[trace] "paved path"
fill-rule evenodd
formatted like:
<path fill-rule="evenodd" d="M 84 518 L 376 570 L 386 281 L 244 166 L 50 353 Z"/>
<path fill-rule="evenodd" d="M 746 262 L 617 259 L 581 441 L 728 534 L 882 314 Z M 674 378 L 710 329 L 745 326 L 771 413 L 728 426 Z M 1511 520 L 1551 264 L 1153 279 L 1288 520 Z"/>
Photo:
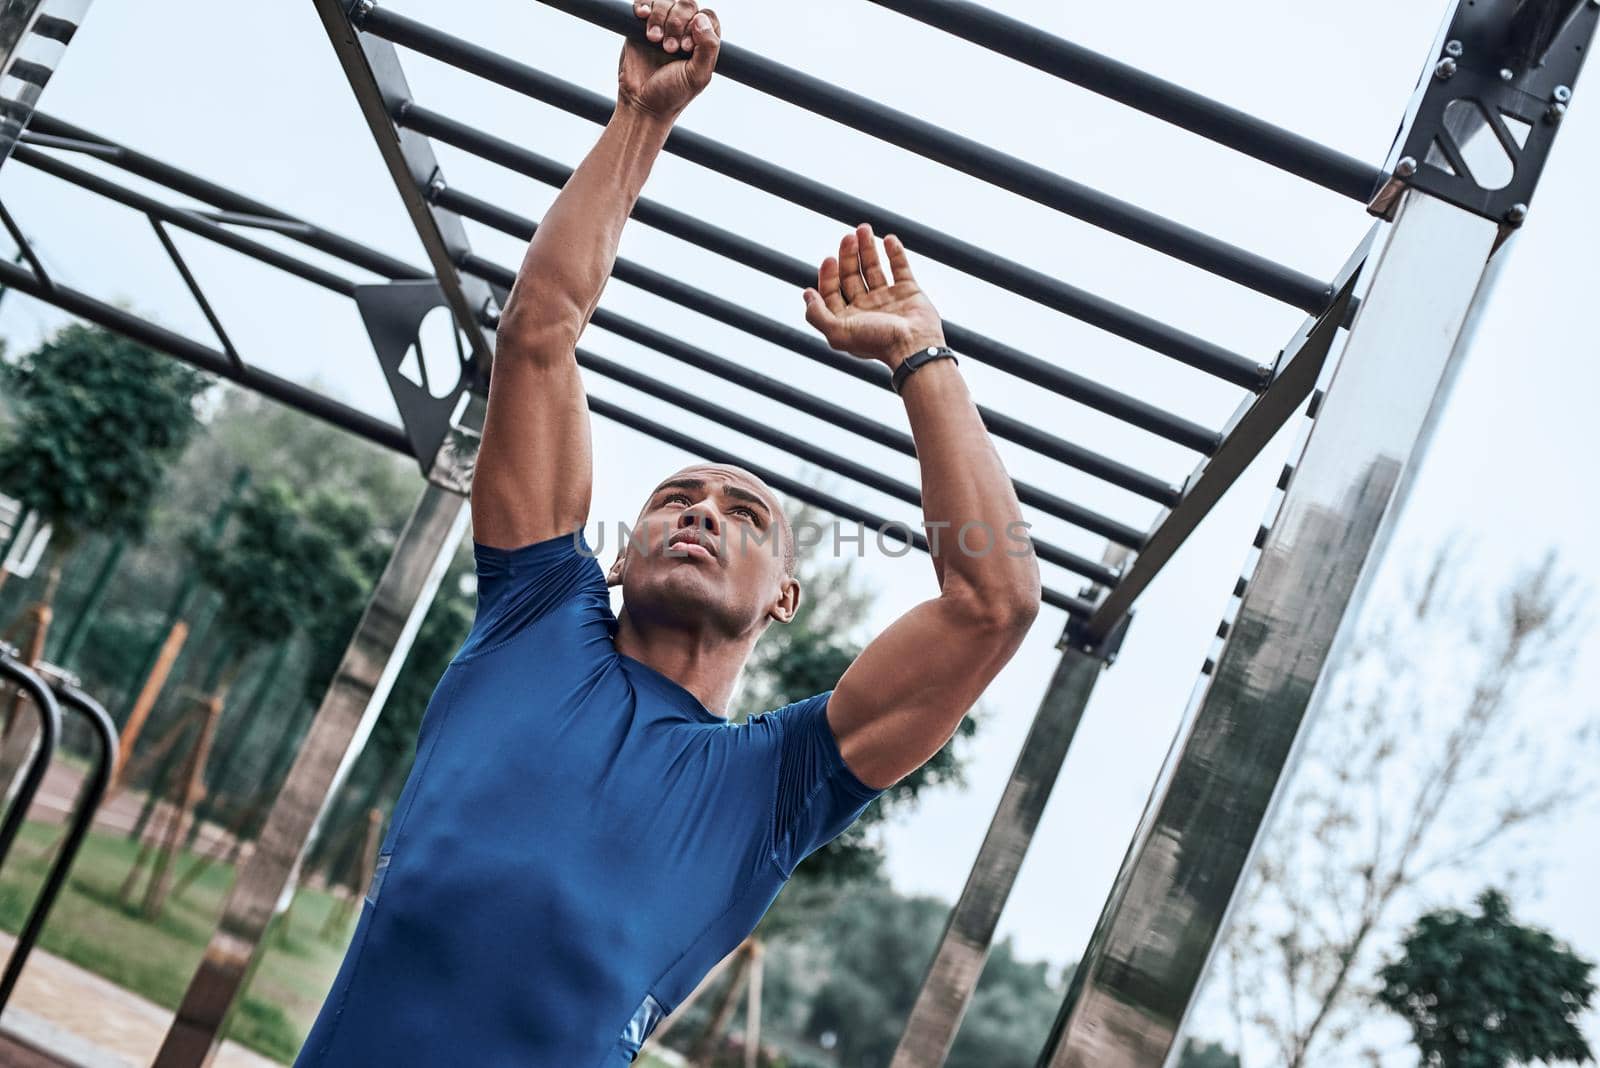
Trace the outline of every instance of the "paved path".
<path fill-rule="evenodd" d="M 0 1028 L 76 1068 L 143 1068 L 152 1062 L 171 1020 L 171 1012 L 43 950 L 34 950 L 0 1022 Z M 224 1044 L 213 1063 L 214 1068 L 280 1068 L 277 1063 L 229 1042 Z M 0 931 L 0 954 L 9 954 L 14 939 Z"/>

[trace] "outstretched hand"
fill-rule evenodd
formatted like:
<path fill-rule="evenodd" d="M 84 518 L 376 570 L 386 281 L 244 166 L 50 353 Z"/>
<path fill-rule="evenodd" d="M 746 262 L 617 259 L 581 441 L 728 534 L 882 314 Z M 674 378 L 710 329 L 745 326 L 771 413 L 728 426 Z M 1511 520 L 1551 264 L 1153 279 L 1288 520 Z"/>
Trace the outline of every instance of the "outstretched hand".
<path fill-rule="evenodd" d="M 918 349 L 945 343 L 941 317 L 913 276 L 905 248 L 893 233 L 883 239 L 890 271 L 886 271 L 869 224 L 864 223 L 842 239 L 838 257 L 826 257 L 819 269 L 817 287 L 803 290 L 807 321 L 820 332 L 831 347 L 865 359 L 876 359 L 892 367 Z"/>
<path fill-rule="evenodd" d="M 720 44 L 720 22 L 710 8 L 700 8 L 694 0 L 638 0 L 634 4 L 635 15 L 646 20 L 645 41 L 626 35 L 618 69 L 619 100 L 666 119 L 673 119 L 710 83 Z"/>

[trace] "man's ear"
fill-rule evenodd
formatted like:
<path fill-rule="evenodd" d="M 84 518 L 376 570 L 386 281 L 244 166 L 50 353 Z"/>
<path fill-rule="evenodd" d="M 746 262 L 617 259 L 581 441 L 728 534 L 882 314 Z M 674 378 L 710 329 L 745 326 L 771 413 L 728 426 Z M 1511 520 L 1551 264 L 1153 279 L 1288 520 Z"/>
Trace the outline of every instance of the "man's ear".
<path fill-rule="evenodd" d="M 626 554 L 626 547 L 620 548 L 618 553 L 606 576 L 606 583 L 608 587 L 621 584 L 625 567 Z"/>
<path fill-rule="evenodd" d="M 786 576 L 782 581 L 778 598 L 769 611 L 769 617 L 777 622 L 785 624 L 790 623 L 797 613 L 802 602 L 802 588 L 798 579 Z"/>

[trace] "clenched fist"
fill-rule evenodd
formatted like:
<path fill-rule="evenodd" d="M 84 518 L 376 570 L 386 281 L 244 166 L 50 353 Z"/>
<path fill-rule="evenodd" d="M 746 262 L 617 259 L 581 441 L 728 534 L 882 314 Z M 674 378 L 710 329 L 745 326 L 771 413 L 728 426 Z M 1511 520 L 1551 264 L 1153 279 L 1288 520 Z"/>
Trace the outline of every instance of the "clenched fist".
<path fill-rule="evenodd" d="M 663 118 L 674 119 L 710 82 L 720 44 L 720 23 L 715 13 L 691 0 L 639 0 L 634 5 L 636 17 L 646 20 L 646 41 L 626 36 L 618 70 L 619 101 Z"/>
<path fill-rule="evenodd" d="M 803 290 L 807 321 L 821 333 L 831 347 L 862 358 L 879 360 L 892 367 L 920 348 L 945 344 L 941 317 L 914 279 L 905 248 L 894 234 L 883 239 L 892 276 L 884 269 L 870 225 L 864 223 L 841 240 L 838 258 L 828 257 L 820 264 L 817 287 Z"/>

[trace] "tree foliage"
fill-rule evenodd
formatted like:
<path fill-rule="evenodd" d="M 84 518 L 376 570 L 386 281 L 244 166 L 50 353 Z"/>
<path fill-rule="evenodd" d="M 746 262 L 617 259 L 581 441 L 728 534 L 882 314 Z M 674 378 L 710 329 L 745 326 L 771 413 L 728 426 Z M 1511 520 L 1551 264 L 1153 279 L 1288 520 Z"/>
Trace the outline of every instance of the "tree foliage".
<path fill-rule="evenodd" d="M 1505 896 L 1490 888 L 1478 896 L 1476 916 L 1448 908 L 1424 914 L 1402 941 L 1400 957 L 1380 969 L 1376 1002 L 1400 1015 L 1409 1024 L 1424 1065 L 1440 1068 L 1502 1068 L 1511 1064 L 1589 1061 L 1593 1055 L 1578 1026 L 1578 1017 L 1590 1007 L 1595 993 L 1592 963 L 1577 956 L 1545 930 L 1516 924 Z"/>
<path fill-rule="evenodd" d="M 1270 1049 L 1272 1062 L 1294 1068 L 1319 1063 L 1359 1040 L 1368 1056 L 1378 1056 L 1371 1029 L 1384 1020 L 1369 1011 L 1381 946 L 1398 935 L 1397 912 L 1423 908 L 1430 891 L 1469 870 L 1475 879 L 1501 865 L 1592 789 L 1595 727 L 1584 710 L 1539 698 L 1539 685 L 1562 675 L 1573 657 L 1587 590 L 1548 554 L 1496 587 L 1469 579 L 1458 546 L 1450 542 L 1398 571 L 1397 595 L 1364 621 L 1327 685 L 1327 698 L 1298 759 L 1295 777 L 1273 820 L 1219 957 L 1219 977 L 1196 1016 L 1239 1038 L 1241 1060 Z"/>
<path fill-rule="evenodd" d="M 837 906 L 806 929 L 798 929 L 769 946 L 763 997 L 763 1034 L 785 1051 L 787 1065 L 827 1065 L 831 1068 L 884 1068 L 890 1061 L 948 916 L 949 904 L 933 897 L 899 894 L 881 875 L 853 881 L 833 895 Z M 1033 1068 L 1063 995 L 1067 975 L 1053 975 L 1047 962 L 1019 960 L 1009 937 L 994 944 L 945 1068 Z M 682 1044 L 698 1033 L 700 1016 L 687 1017 L 674 1033 Z"/>
<path fill-rule="evenodd" d="M 1198 1042 L 1192 1039 L 1186 1039 L 1179 1055 L 1177 1068 L 1240 1068 L 1240 1058 L 1220 1044 L 1209 1042 Z"/>
<path fill-rule="evenodd" d="M 207 378 L 176 361 L 111 332 L 81 323 L 65 327 L 14 365 L 0 363 L 0 383 L 14 404 L 16 416 L 0 446 L 0 490 L 41 515 L 53 526 L 60 545 L 69 545 L 85 531 L 142 536 L 167 464 L 180 451 L 198 426 L 194 403 L 207 386 Z"/>
<path fill-rule="evenodd" d="M 323 492 L 303 501 L 282 478 L 253 485 L 236 509 L 230 533 L 221 546 L 209 551 L 191 538 L 195 566 L 203 581 L 221 596 L 217 623 L 236 644 L 247 646 L 283 638 L 302 628 L 313 634 L 331 617 L 346 618 L 350 605 L 364 599 L 375 549 L 371 513 L 362 501 Z"/>

